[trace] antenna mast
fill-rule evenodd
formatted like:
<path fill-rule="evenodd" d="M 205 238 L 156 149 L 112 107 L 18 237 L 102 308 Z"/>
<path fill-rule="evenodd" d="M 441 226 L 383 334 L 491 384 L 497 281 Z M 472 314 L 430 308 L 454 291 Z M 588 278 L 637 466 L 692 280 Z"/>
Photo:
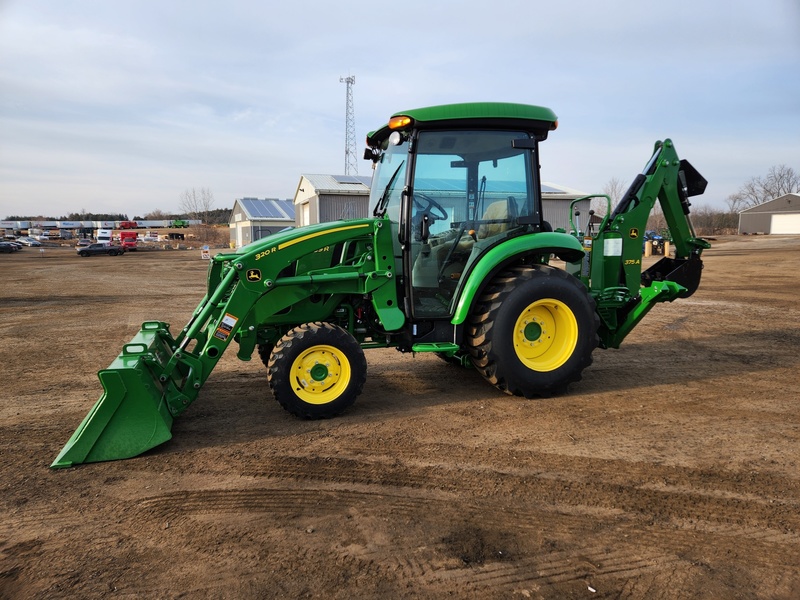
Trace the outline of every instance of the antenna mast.
<path fill-rule="evenodd" d="M 353 92 L 352 87 L 355 83 L 355 76 L 349 76 L 347 77 L 340 77 L 340 83 L 346 83 L 346 125 L 345 148 L 345 175 L 358 174 L 356 147 L 353 96 Z"/>

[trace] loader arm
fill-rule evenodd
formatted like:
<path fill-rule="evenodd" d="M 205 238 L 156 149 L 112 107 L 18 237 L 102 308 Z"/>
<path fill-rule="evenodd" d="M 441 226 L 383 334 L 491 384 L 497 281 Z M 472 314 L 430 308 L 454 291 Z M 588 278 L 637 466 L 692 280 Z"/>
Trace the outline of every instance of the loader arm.
<path fill-rule="evenodd" d="M 711 246 L 707 241 L 696 236 L 689 216 L 690 208 L 689 197 L 704 193 L 707 181 L 685 160 L 679 160 L 671 139 L 656 143 L 654 153 L 642 173 L 637 176 L 614 210 L 604 218 L 592 243 L 587 283 L 601 317 L 600 342 L 601 347 L 617 348 L 625 337 L 656 303 L 690 296 L 698 287 L 702 270 L 701 252 Z M 649 216 L 657 201 L 660 205 L 675 245 L 675 258 L 666 256 L 642 273 L 643 237 Z"/>
<path fill-rule="evenodd" d="M 353 294 L 368 294 L 385 331 L 400 329 L 405 321 L 394 283 L 394 261 L 389 223 L 381 219 L 365 219 L 299 228 L 273 235 L 236 253 L 215 255 L 208 268 L 208 291 L 185 327 L 173 338 L 167 323 L 149 320 L 109 367 L 98 373 L 104 392 L 51 466 L 68 467 L 81 463 L 130 458 L 171 439 L 171 422 L 191 404 L 232 341 L 237 338 L 240 346 L 239 358 L 248 361 L 258 338 L 257 323 L 283 324 L 287 328 L 301 323 L 325 319 L 336 306 L 335 298 Z M 333 301 L 319 301 L 322 293 Z"/>

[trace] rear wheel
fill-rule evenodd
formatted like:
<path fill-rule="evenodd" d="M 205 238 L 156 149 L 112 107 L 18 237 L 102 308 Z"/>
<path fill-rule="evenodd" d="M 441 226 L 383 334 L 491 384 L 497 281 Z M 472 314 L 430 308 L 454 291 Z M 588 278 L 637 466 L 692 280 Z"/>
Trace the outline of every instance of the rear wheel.
<path fill-rule="evenodd" d="M 353 336 L 339 326 L 322 322 L 303 324 L 291 330 L 278 341 L 271 353 L 268 364 L 268 381 L 275 397 L 284 409 L 298 417 L 312 419 L 330 418 L 339 414 L 352 405 L 360 393 L 366 378 L 366 361 L 362 349 Z"/>
<path fill-rule="evenodd" d="M 564 391 L 570 383 L 581 379 L 582 371 L 593 362 L 591 355 L 598 342 L 599 318 L 596 313 L 594 301 L 579 280 L 560 269 L 543 265 L 510 270 L 501 274 L 487 288 L 472 311 L 467 339 L 473 364 L 488 381 L 507 393 L 526 397 L 549 396 Z"/>

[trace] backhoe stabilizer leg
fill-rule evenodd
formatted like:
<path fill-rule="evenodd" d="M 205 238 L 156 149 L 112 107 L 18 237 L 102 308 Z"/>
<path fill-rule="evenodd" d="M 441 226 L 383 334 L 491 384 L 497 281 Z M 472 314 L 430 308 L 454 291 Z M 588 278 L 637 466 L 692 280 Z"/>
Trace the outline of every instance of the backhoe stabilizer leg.
<path fill-rule="evenodd" d="M 633 300 L 631 305 L 619 310 L 625 313 L 619 317 L 620 325 L 611 331 L 602 327 L 599 333 L 602 347 L 609 348 L 619 348 L 623 340 L 658 302 L 670 302 L 683 296 L 687 289 L 672 281 L 660 281 L 654 283 L 649 287 L 641 288 L 640 295 L 637 299 Z"/>

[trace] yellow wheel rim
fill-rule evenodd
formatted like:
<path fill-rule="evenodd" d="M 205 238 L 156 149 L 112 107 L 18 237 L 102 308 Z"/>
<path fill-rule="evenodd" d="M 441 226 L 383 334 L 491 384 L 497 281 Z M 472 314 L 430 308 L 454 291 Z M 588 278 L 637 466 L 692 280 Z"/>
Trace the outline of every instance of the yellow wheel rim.
<path fill-rule="evenodd" d="M 514 349 L 521 362 L 529 369 L 541 372 L 553 371 L 563 365 L 572 355 L 578 342 L 578 326 L 576 317 L 570 308 L 564 303 L 554 299 L 541 299 L 527 306 L 516 321 L 513 337 Z"/>
<path fill-rule="evenodd" d="M 350 364 L 345 354 L 335 347 L 326 345 L 318 345 L 308 349 L 295 359 L 292 365 L 292 375 L 295 394 L 303 401 L 312 404 L 325 404 L 335 400 L 346 390 L 351 378 L 351 369 Z"/>

